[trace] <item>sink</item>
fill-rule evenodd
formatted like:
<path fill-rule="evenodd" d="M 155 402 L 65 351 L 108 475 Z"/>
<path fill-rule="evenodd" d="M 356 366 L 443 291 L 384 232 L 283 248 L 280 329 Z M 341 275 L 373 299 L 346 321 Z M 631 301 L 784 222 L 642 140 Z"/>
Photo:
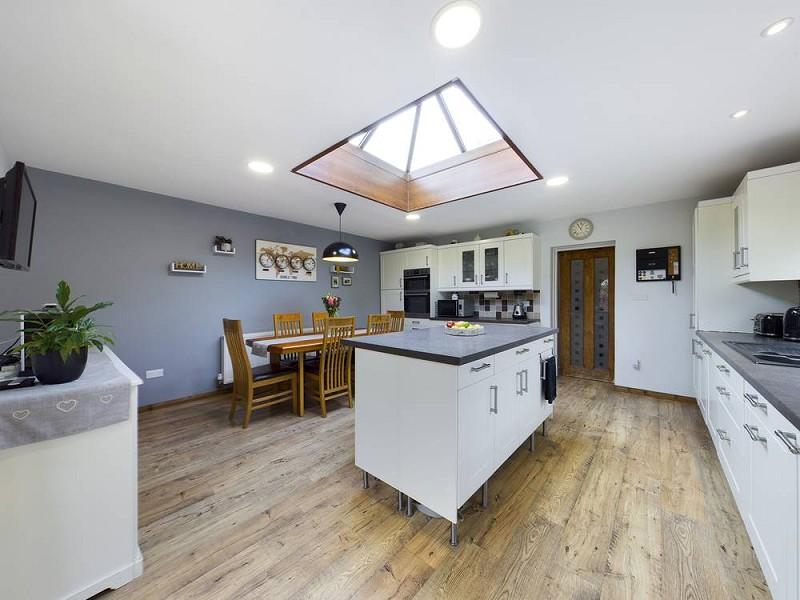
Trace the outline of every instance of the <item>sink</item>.
<path fill-rule="evenodd" d="M 781 366 L 800 367 L 800 345 L 793 342 L 788 342 L 776 341 L 768 343 L 724 341 L 724 343 L 744 356 L 756 364 L 761 364 Z"/>

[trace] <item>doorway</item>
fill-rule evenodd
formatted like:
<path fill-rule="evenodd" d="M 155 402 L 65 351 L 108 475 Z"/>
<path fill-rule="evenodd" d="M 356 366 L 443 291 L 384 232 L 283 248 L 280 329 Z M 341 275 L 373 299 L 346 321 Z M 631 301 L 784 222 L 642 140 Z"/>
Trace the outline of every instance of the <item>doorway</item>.
<path fill-rule="evenodd" d="M 558 366 L 559 374 L 594 380 L 614 381 L 614 300 L 615 296 L 614 273 L 614 246 L 558 252 Z"/>

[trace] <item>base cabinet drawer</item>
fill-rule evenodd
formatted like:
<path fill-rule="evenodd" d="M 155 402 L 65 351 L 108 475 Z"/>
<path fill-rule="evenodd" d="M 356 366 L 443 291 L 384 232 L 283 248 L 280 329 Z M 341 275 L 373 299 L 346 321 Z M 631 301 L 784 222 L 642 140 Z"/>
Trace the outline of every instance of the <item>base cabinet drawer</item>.
<path fill-rule="evenodd" d="M 800 440 L 796 429 L 774 410 L 767 420 L 762 419 L 763 412 L 759 408 L 748 407 L 745 417 L 744 429 L 748 432 L 748 450 L 751 467 L 748 489 L 750 495 L 746 520 L 752 543 L 773 597 L 777 599 L 798 599 L 798 483 L 798 456 Z"/>

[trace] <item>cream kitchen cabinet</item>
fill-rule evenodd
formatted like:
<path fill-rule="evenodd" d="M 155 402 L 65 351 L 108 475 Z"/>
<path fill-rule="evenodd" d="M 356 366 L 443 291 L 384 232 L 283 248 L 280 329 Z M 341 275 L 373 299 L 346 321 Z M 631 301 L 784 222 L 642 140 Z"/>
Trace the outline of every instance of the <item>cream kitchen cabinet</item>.
<path fill-rule="evenodd" d="M 424 248 L 418 248 L 412 249 L 406 252 L 406 258 L 405 269 L 412 269 L 431 268 L 436 257 L 436 247 L 428 246 Z"/>
<path fill-rule="evenodd" d="M 381 290 L 381 312 L 385 313 L 390 310 L 404 310 L 404 304 L 403 291 L 399 289 L 395 290 Z"/>
<path fill-rule="evenodd" d="M 380 268 L 381 290 L 400 290 L 403 286 L 403 272 L 406 268 L 407 254 L 403 251 L 381 253 L 380 264 Z"/>
<path fill-rule="evenodd" d="M 438 247 L 438 289 L 453 289 L 457 288 L 460 275 L 461 247 L 457 245 Z"/>
<path fill-rule="evenodd" d="M 733 242 L 731 250 L 734 282 L 800 280 L 800 247 L 798 243 L 797 224 L 800 220 L 800 162 L 747 173 L 733 197 Z"/>
<path fill-rule="evenodd" d="M 800 431 L 796 428 L 703 340 L 695 337 L 693 348 L 695 364 L 695 392 L 702 408 L 707 397 L 706 421 L 724 472 L 773 598 L 777 600 L 796 600 L 800 595 L 800 556 Z"/>

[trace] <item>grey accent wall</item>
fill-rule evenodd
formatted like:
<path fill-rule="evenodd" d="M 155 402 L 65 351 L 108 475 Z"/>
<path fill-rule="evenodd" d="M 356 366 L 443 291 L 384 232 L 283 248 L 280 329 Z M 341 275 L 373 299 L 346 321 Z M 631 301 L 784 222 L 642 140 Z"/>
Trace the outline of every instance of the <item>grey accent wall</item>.
<path fill-rule="evenodd" d="M 5 151 L 1 142 L 0 145 L 0 177 L 9 169 L 11 165 L 9 161 L 8 156 Z"/>
<path fill-rule="evenodd" d="M 310 322 L 310 311 L 322 309 L 320 297 L 330 290 L 329 266 L 320 261 L 317 283 L 261 281 L 255 279 L 255 239 L 262 239 L 316 246 L 320 257 L 324 247 L 338 236 L 337 232 L 31 168 L 30 178 L 39 202 L 31 272 L 18 272 L 0 269 L 0 311 L 19 307 L 34 308 L 53 299 L 56 283 L 63 278 L 89 302 L 111 300 L 115 305 L 99 314 L 98 321 L 111 326 L 118 343 L 113 349 L 130 368 L 144 378 L 145 370 L 164 368 L 165 377 L 146 381 L 140 389 L 140 404 L 148 404 L 214 390 L 220 361 L 219 341 L 223 317 L 242 319 L 245 331 L 271 330 L 274 312 L 303 311 Z M 344 238 L 356 247 L 360 255 L 351 287 L 340 287 L 335 292 L 343 298 L 343 315 L 354 314 L 361 326 L 370 312 L 379 312 L 379 252 L 389 247 L 383 242 L 344 234 Z M 172 259 L 195 260 L 209 265 L 205 276 L 168 274 L 167 267 Z M 214 235 L 231 236 L 237 249 L 237 256 L 213 256 L 211 248 Z M 12 336 L 14 330 L 2 323 L 0 341 Z"/>

